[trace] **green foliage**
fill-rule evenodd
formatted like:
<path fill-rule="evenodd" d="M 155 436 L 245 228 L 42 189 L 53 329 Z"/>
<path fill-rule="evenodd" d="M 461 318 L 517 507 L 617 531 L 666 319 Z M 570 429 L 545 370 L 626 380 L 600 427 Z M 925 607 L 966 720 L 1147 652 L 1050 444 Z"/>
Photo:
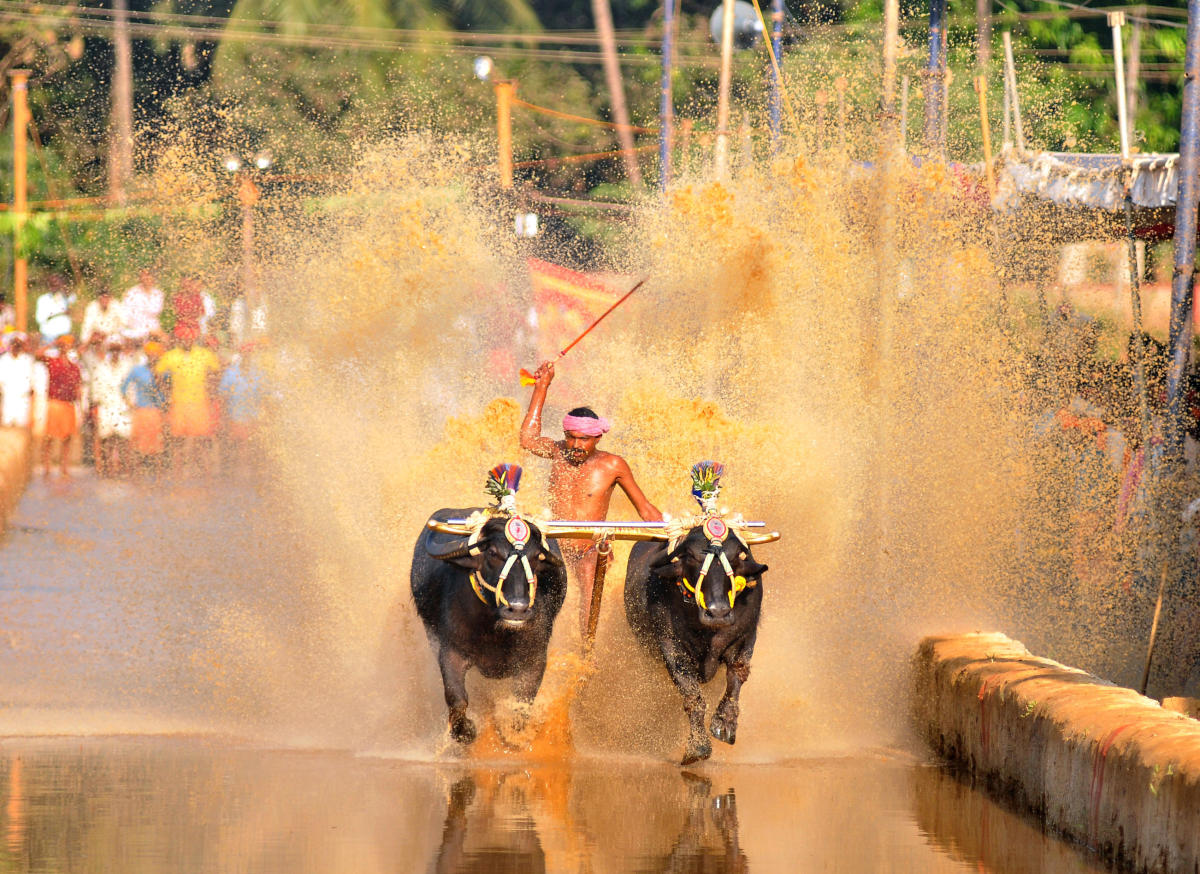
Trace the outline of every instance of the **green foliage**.
<path fill-rule="evenodd" d="M 212 42 L 138 38 L 133 44 L 142 180 L 158 172 L 153 157 L 186 133 L 197 150 L 214 155 L 270 148 L 282 173 L 339 173 L 354 165 L 358 144 L 412 130 L 430 130 L 473 146 L 494 140 L 495 98 L 492 87 L 473 78 L 470 50 L 450 51 L 443 34 L 455 30 L 522 33 L 594 27 L 590 0 L 134 0 L 134 8 L 229 17 L 226 39 Z M 1002 138 L 1000 31 L 1012 28 L 1027 137 L 1032 145 L 1054 149 L 1112 151 L 1117 143 L 1110 34 L 1103 16 L 1070 17 L 1061 6 L 1033 0 L 997 3 L 993 55 L 987 75 L 993 141 Z M 81 36 L 65 11 L 58 27 L 0 24 L 0 51 L 9 67 L 19 64 L 33 70 L 31 101 L 42 148 L 40 163 L 31 152 L 30 198 L 40 200 L 104 194 L 111 48 L 106 38 Z M 782 62 L 797 113 L 809 142 L 832 147 L 844 135 L 839 125 L 838 78 L 845 77 L 846 149 L 852 157 L 871 160 L 872 142 L 852 132 L 878 123 L 882 0 L 838 0 L 817 5 L 790 1 L 789 17 L 805 28 L 790 35 Z M 623 199 L 631 196 L 620 161 L 564 162 L 553 159 L 617 148 L 612 130 L 517 108 L 513 115 L 516 160 L 542 163 L 517 172 L 544 190 Z M 90 276 L 121 276 L 170 235 L 158 219 L 110 216 L 65 226 L 60 220 L 29 222 L 17 244 L 32 253 L 35 271 L 69 271 L 72 259 Z M 708 18 L 717 0 L 684 0 L 674 85 L 677 120 L 694 122 L 693 150 L 708 149 L 717 93 L 716 49 L 708 36 Z M 608 119 L 609 99 L 599 64 L 532 60 L 497 52 L 497 75 L 516 80 L 518 98 L 573 115 Z M 975 76 L 975 4 L 957 0 L 949 13 L 950 115 L 948 142 L 950 158 L 974 162 L 982 156 Z M 634 123 L 653 129 L 658 123 L 661 0 L 612 0 L 617 29 L 642 32 L 644 44 L 622 49 L 625 87 Z M 1158 75 L 1139 82 L 1133 119 L 1136 144 L 1144 150 L 1173 150 L 1178 142 L 1181 78 Z M 899 73 L 910 78 L 907 142 L 915 146 L 921 137 L 928 3 L 904 2 Z M 754 145 L 766 150 L 768 60 L 761 46 L 735 57 L 734 121 L 748 120 Z M 271 29 L 286 35 L 349 33 L 355 26 L 400 42 L 401 48 L 322 48 L 239 38 Z M 1144 65 L 1180 64 L 1185 50 L 1183 28 L 1149 23 L 1141 30 Z M 11 137 L 0 139 L 0 188 L 10 195 Z M 582 215 L 569 221 L 595 235 L 606 219 Z M 642 153 L 642 167 L 652 175 L 656 155 Z M 11 241 L 0 247 L 0 267 L 11 254 Z M 637 135 L 639 146 L 656 142 L 651 132 Z"/>

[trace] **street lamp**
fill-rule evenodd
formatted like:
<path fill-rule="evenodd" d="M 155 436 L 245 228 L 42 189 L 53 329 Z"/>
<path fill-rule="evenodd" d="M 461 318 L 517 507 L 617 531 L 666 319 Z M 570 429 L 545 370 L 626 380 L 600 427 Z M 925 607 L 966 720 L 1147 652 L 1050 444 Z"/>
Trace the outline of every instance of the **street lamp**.
<path fill-rule="evenodd" d="M 241 210 L 242 230 L 242 276 L 243 294 L 248 312 L 256 312 L 260 307 L 255 268 L 255 224 L 254 209 L 259 199 L 259 191 L 252 177 L 256 174 L 269 170 L 273 164 L 273 156 L 269 150 L 259 150 L 248 160 L 236 153 L 227 153 L 221 161 L 226 172 L 236 175 L 238 182 L 238 198 Z"/>

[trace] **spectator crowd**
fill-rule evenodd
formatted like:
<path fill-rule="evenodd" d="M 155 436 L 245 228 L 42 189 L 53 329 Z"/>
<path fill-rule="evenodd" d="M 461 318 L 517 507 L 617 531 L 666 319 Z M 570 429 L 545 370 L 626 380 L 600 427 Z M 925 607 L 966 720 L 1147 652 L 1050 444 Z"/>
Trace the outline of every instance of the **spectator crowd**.
<path fill-rule="evenodd" d="M 50 276 L 46 292 L 38 297 L 34 313 L 37 332 L 22 333 L 0 312 L 0 426 L 30 429 L 41 442 L 38 462 L 48 477 L 54 465 L 66 477 L 74 459 L 94 463 L 97 473 L 104 477 L 167 469 L 213 474 L 223 464 L 240 468 L 250 463 L 249 445 L 260 417 L 263 395 L 261 373 L 254 360 L 262 344 L 262 316 L 255 314 L 255 340 L 248 335 L 244 306 L 237 302 L 219 331 L 217 307 L 197 277 L 185 277 L 168 301 L 150 270 L 141 270 L 138 282 L 117 299 L 108 288 L 101 288 L 86 306 L 77 332 L 72 315 L 77 300 L 60 277 Z"/>

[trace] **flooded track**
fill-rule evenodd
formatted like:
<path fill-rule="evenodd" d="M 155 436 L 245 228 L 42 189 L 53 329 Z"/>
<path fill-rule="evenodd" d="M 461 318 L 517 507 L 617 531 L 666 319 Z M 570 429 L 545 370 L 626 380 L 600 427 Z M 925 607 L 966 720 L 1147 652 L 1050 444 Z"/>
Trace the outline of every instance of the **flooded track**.
<path fill-rule="evenodd" d="M 608 871 L 1083 872 L 1106 870 L 1082 851 L 1060 842 L 938 769 L 898 750 L 735 766 L 716 760 L 692 771 L 639 756 L 586 755 L 569 761 L 465 761 L 446 751 L 427 762 L 407 751 L 376 753 L 385 743 L 331 750 L 329 740 L 298 740 L 255 722 L 237 675 L 243 664 L 228 648 L 228 611 L 261 614 L 268 625 L 287 622 L 286 588 L 302 545 L 266 519 L 271 505 L 249 484 L 102 482 L 83 472 L 72 481 L 38 480 L 30 485 L 0 553 L 4 634 L 0 642 L 0 795 L 3 805 L 0 871 L 226 872 Z"/>
<path fill-rule="evenodd" d="M 572 767 L 528 768 L 419 764 L 335 753 L 256 749 L 217 740 L 136 739 L 9 740 L 0 747 L 0 774 L 7 801 L 0 855 L 9 870 L 256 872 L 271 874 L 319 872 L 786 872 L 1096 872 L 1104 869 L 934 768 L 882 755 L 791 763 L 769 767 L 708 767 L 694 773 L 663 765 L 585 761 Z"/>

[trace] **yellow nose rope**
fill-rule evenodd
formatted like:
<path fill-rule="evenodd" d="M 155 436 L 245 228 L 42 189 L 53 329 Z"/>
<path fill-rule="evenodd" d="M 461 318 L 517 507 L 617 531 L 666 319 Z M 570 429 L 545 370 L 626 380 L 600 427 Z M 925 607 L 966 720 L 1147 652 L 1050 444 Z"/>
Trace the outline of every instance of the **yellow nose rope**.
<path fill-rule="evenodd" d="M 705 556 L 700 572 L 695 585 L 691 584 L 686 577 L 681 577 L 680 582 L 686 597 L 690 599 L 694 598 L 702 609 L 708 610 L 701 586 L 712 565 L 714 554 L 719 555 L 722 566 L 731 582 L 731 588 L 728 595 L 730 606 L 732 610 L 737 596 L 747 588 L 752 588 L 757 585 L 757 581 L 749 581 L 743 576 L 735 575 L 731 563 L 721 547 L 721 541 L 714 539 L 710 545 L 718 548 L 718 552 L 709 551 Z"/>
<path fill-rule="evenodd" d="M 518 557 L 517 553 L 512 553 L 508 558 L 502 568 L 496 584 L 492 585 L 487 582 L 478 571 L 472 571 L 469 578 L 471 585 L 477 596 L 485 604 L 489 603 L 482 591 L 489 591 L 494 595 L 497 606 L 508 607 L 509 603 L 502 591 L 503 585 Z M 529 607 L 532 608 L 536 598 L 537 586 L 537 578 L 533 573 L 527 556 L 521 554 L 520 558 L 529 586 Z"/>

